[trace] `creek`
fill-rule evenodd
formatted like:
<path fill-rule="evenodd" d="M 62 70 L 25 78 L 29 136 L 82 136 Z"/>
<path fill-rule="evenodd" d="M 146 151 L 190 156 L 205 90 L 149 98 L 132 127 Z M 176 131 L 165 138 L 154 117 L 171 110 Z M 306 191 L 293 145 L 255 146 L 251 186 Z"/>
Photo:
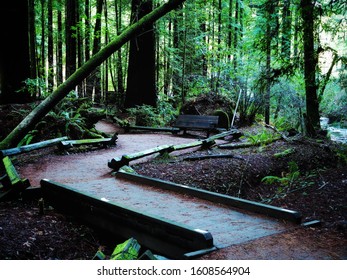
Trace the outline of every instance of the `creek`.
<path fill-rule="evenodd" d="M 343 125 L 340 123 L 334 124 L 330 124 L 329 122 L 329 118 L 325 117 L 321 117 L 320 120 L 322 129 L 327 130 L 328 134 L 328 138 L 329 136 L 331 140 L 335 142 L 347 144 L 347 126 Z"/>

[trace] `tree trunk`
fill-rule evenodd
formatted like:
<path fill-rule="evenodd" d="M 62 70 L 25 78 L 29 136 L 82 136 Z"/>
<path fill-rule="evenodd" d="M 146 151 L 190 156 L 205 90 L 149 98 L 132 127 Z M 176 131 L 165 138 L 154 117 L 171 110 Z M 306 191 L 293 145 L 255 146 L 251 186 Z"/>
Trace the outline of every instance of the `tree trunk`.
<path fill-rule="evenodd" d="M 49 96 L 41 103 L 0 143 L 0 149 L 8 148 L 17 144 L 37 123 L 43 117 L 69 93 L 74 87 L 80 83 L 97 67 L 111 55 L 132 38 L 137 35 L 142 31 L 144 26 L 152 25 L 157 20 L 184 2 L 184 0 L 171 0 L 164 4 L 163 4 L 125 29 L 121 34 L 108 44 L 96 54 L 80 68 L 74 73 Z"/>
<path fill-rule="evenodd" d="M 23 81 L 30 77 L 30 69 L 28 25 L 28 5 L 27 1 L 17 0 L 12 1 L 1 1 L 0 18 L 1 40 L 0 49 L 0 103 L 22 103 L 30 100 L 30 94 L 27 92 L 16 92 L 24 86 Z"/>
<path fill-rule="evenodd" d="M 30 77 L 33 78 L 37 78 L 37 68 L 36 47 L 36 38 L 35 17 L 35 0 L 29 0 L 29 43 L 30 63 Z"/>
<path fill-rule="evenodd" d="M 45 0 L 41 0 L 41 25 L 41 39 L 40 52 L 39 77 L 45 80 L 46 78 L 46 66 L 45 59 L 46 57 L 45 52 L 46 32 L 46 28 L 45 23 L 46 19 L 45 10 L 46 12 L 45 3 L 46 3 Z M 42 93 L 40 92 L 39 94 L 41 95 Z"/>
<path fill-rule="evenodd" d="M 48 16 L 47 14 L 48 20 L 48 29 L 47 27 L 48 35 L 48 49 L 47 51 L 48 55 L 48 88 L 54 88 L 54 65 L 53 59 L 54 55 L 53 38 L 53 15 L 52 4 L 52 0 L 48 0 Z"/>
<path fill-rule="evenodd" d="M 320 129 L 320 125 L 319 104 L 317 94 L 317 86 L 315 77 L 317 64 L 318 62 L 317 55 L 314 49 L 314 4 L 309 0 L 301 0 L 301 12 L 303 23 L 303 30 L 304 52 L 304 71 L 305 81 L 306 103 L 306 108 L 307 118 L 306 120 L 308 127 L 312 127 L 315 129 L 307 131 L 309 136 L 315 136 L 315 130 Z"/>
<path fill-rule="evenodd" d="M 291 51 L 291 32 L 292 18 L 290 9 L 291 1 L 289 0 L 284 0 L 283 4 L 282 17 L 282 46 L 281 54 L 282 52 L 282 57 L 285 61 L 285 62 L 289 63 L 290 59 Z"/>
<path fill-rule="evenodd" d="M 270 105 L 271 77 L 271 50 L 272 36 L 276 33 L 273 30 L 274 23 L 273 20 L 273 15 L 275 12 L 275 3 L 272 2 L 274 1 L 269 1 L 264 5 L 266 5 L 265 9 L 266 17 L 266 36 L 265 34 L 266 40 L 265 38 L 266 46 L 266 75 L 265 98 L 265 113 L 264 111 L 265 118 L 265 122 L 268 126 L 269 125 L 270 121 Z"/>
<path fill-rule="evenodd" d="M 95 55 L 100 50 L 101 46 L 101 18 L 104 2 L 104 0 L 97 0 L 97 16 L 95 24 L 94 34 L 93 49 L 93 55 Z M 92 76 L 92 83 L 94 91 L 94 101 L 98 103 L 100 103 L 101 99 L 101 68 L 97 67 L 94 72 Z"/>
<path fill-rule="evenodd" d="M 71 74 L 75 72 L 76 68 L 76 58 L 77 46 L 76 37 L 74 33 L 74 28 L 76 28 L 76 5 L 75 0 L 66 0 L 66 39 L 65 37 L 66 45 L 66 78 L 68 78 Z"/>
<path fill-rule="evenodd" d="M 57 85 L 61 84 L 63 80 L 63 38 L 62 34 L 63 34 L 62 14 L 62 10 L 64 5 L 62 4 L 62 0 L 58 0 L 58 3 L 57 3 L 59 7 L 57 13 L 57 26 L 58 30 L 57 39 L 57 48 L 56 52 L 57 52 L 56 58 L 57 62 L 57 70 L 56 77 Z"/>
<path fill-rule="evenodd" d="M 231 62 L 232 55 L 233 37 L 233 0 L 229 0 L 229 11 L 228 18 L 229 22 L 228 29 L 228 43 L 227 41 L 228 49 L 228 61 Z"/>
<path fill-rule="evenodd" d="M 127 87 L 125 101 L 125 108 L 129 108 L 144 104 L 156 107 L 157 98 L 155 74 L 156 72 L 155 44 L 154 25 L 147 25 L 142 31 L 141 35 L 135 38 L 130 41 Z M 152 11 L 153 7 L 153 0 L 132 0 L 132 10 L 131 21 L 133 22 Z"/>
<path fill-rule="evenodd" d="M 120 48 L 117 52 L 116 64 L 117 78 L 117 86 L 118 96 L 122 96 L 123 97 L 125 93 L 124 79 L 122 61 L 122 49 Z M 115 0 L 115 8 L 116 22 L 116 26 L 117 33 L 118 35 L 121 31 L 122 27 L 122 7 L 121 3 L 117 3 L 120 1 Z M 123 107 L 123 102 L 120 102 Z"/>

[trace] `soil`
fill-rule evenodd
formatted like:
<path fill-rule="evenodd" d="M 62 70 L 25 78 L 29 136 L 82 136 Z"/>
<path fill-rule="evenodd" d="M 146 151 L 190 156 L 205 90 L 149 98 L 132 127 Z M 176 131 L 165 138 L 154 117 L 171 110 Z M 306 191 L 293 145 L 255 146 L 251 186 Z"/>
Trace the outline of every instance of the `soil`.
<path fill-rule="evenodd" d="M 228 150 L 214 146 L 208 150 L 193 149 L 167 157 L 149 157 L 144 160 L 135 162 L 132 166 L 138 173 L 191 186 L 299 211 L 303 214 L 303 222 L 319 220 L 319 226 L 299 226 L 286 232 L 231 246 L 200 257 L 203 259 L 346 259 L 346 207 L 347 167 L 336 155 L 336 146 L 328 141 L 318 142 L 301 139 L 297 141 L 290 142 L 279 140 L 265 146 L 261 146 Z M 106 252 L 111 252 L 119 240 L 110 240 L 105 238 L 102 233 L 83 224 L 74 218 L 60 213 L 51 208 L 46 208 L 45 214 L 39 214 L 38 199 L 26 199 L 22 198 L 0 203 L 0 259 L 92 259 L 99 248 Z M 112 176 L 106 162 L 114 157 L 164 144 L 174 144 L 191 142 L 192 138 L 172 135 L 168 133 L 136 133 L 124 134 L 112 124 L 100 121 L 97 128 L 107 133 L 120 132 L 117 147 L 85 151 L 73 150 L 63 155 L 53 148 L 42 149 L 31 153 L 16 156 L 13 161 L 21 177 L 28 178 L 32 186 L 39 186 L 40 179 L 47 178 L 64 183 L 85 181 Z M 219 155 L 232 154 L 232 158 L 214 158 L 199 160 L 186 160 L 187 157 L 201 155 Z M 261 180 L 266 176 L 271 176 L 276 181 L 269 184 Z M 277 157 L 273 156 L 284 151 L 291 151 L 287 156 Z"/>

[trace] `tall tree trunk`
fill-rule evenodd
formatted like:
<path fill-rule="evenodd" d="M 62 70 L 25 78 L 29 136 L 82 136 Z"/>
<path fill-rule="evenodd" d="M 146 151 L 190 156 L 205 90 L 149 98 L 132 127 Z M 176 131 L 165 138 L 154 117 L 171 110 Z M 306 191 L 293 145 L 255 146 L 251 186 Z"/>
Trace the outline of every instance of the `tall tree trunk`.
<path fill-rule="evenodd" d="M 125 107 L 129 108 L 144 104 L 153 106 L 155 107 L 157 102 L 157 98 L 155 78 L 156 63 L 155 58 L 155 44 L 154 25 L 147 25 L 142 31 L 141 35 L 131 40 L 130 46 L 128 72 L 126 98 L 125 96 Z M 134 22 L 152 11 L 153 7 L 153 3 L 152 0 L 132 0 L 132 9 L 131 22 Z"/>
<path fill-rule="evenodd" d="M 265 98 L 265 113 L 264 111 L 265 119 L 265 124 L 269 125 L 270 123 L 270 101 L 271 81 L 271 40 L 271 29 L 269 21 L 267 24 L 266 41 L 266 77 Z"/>
<path fill-rule="evenodd" d="M 74 73 L 50 95 L 42 102 L 0 143 L 0 149 L 8 148 L 17 144 L 40 120 L 43 117 L 69 93 L 74 87 L 80 83 L 97 67 L 111 55 L 132 38 L 139 34 L 145 26 L 150 26 L 157 20 L 184 2 L 184 0 L 170 0 L 157 8 L 150 13 L 128 27 L 118 36 L 96 54 L 80 68 Z"/>
<path fill-rule="evenodd" d="M 116 55 L 117 55 L 116 61 L 117 75 L 117 84 L 118 96 L 122 96 L 123 97 L 125 93 L 124 80 L 123 70 L 122 55 L 122 50 L 121 48 L 117 51 Z M 117 33 L 118 35 L 121 31 L 122 27 L 122 6 L 120 2 L 120 1 L 115 0 L 115 4 L 116 24 Z M 124 105 L 123 103 L 122 106 Z"/>
<path fill-rule="evenodd" d="M 181 29 L 183 26 L 183 12 L 181 6 L 180 8 L 176 10 L 175 15 L 173 18 L 173 38 L 172 40 L 173 48 L 175 51 L 175 55 L 176 59 L 172 72 L 172 90 L 173 96 L 179 96 L 180 92 L 181 78 L 180 80 L 181 74 L 181 73 L 179 69 L 181 53 L 180 54 L 181 49 L 180 46 L 181 36 L 182 32 Z"/>
<path fill-rule="evenodd" d="M 46 8 L 45 2 L 46 4 L 46 0 L 41 0 L 41 40 L 40 53 L 40 57 L 39 74 L 40 78 L 42 78 L 46 80 L 46 65 L 45 61 L 46 57 L 45 52 L 46 32 L 46 28 L 45 23 L 46 18 L 45 14 Z"/>
<path fill-rule="evenodd" d="M 93 55 L 95 55 L 100 50 L 101 46 L 101 17 L 103 9 L 104 1 L 105 0 L 97 0 L 97 16 L 94 29 L 93 44 Z M 101 102 L 101 68 L 97 67 L 94 72 L 91 78 L 94 91 L 94 100 L 97 104 Z"/>
<path fill-rule="evenodd" d="M 238 47 L 239 41 L 238 43 L 239 35 L 239 5 L 240 7 L 239 2 L 241 0 L 236 0 L 235 6 L 235 10 L 234 29 L 234 50 L 233 65 L 235 74 L 237 72 L 238 62 Z"/>
<path fill-rule="evenodd" d="M 303 23 L 303 30 L 304 52 L 304 71 L 305 81 L 306 103 L 306 111 L 307 115 L 306 124 L 307 132 L 309 136 L 315 136 L 315 130 L 320 129 L 320 125 L 319 104 L 317 94 L 316 73 L 316 69 L 318 61 L 317 55 L 314 48 L 314 23 L 315 19 L 314 12 L 314 3 L 310 0 L 301 0 L 301 12 Z"/>
<path fill-rule="evenodd" d="M 233 30 L 233 0 L 229 0 L 229 11 L 228 18 L 229 22 L 228 27 L 228 44 L 227 42 L 228 48 L 228 59 L 230 63 L 231 61 L 232 56 L 232 52 Z"/>
<path fill-rule="evenodd" d="M 84 55 L 85 61 L 88 61 L 90 59 L 91 51 L 90 37 L 91 35 L 91 13 L 90 0 L 85 0 L 84 15 L 84 27 L 85 25 L 84 34 L 84 50 L 85 54 Z M 88 78 L 83 82 L 84 86 L 84 96 L 92 100 L 92 94 L 93 90 L 91 85 L 89 85 L 89 80 Z"/>
<path fill-rule="evenodd" d="M 171 52 L 167 51 L 164 51 L 164 57 L 165 55 L 164 64 L 165 69 L 164 72 L 164 95 L 168 96 L 170 93 L 170 84 L 172 76 L 171 63 Z M 168 29 L 168 36 L 166 46 L 167 44 L 168 48 L 172 48 L 172 39 L 171 41 L 172 35 L 172 18 L 169 18 Z"/>
<path fill-rule="evenodd" d="M 65 39 L 66 47 L 66 78 L 67 78 L 73 73 L 76 71 L 76 67 L 77 43 L 75 34 L 74 30 L 76 27 L 77 22 L 76 19 L 76 1 L 74 0 L 66 0 L 66 25 L 65 29 L 66 35 Z"/>
<path fill-rule="evenodd" d="M 30 96 L 29 92 L 18 92 L 24 85 L 23 81 L 30 77 L 29 37 L 28 20 L 28 2 L 20 0 L 14 0 L 10 1 L 1 1 L 0 18 L 0 28 L 1 32 L 0 55 L 0 103 L 20 103 L 30 101 Z"/>
<path fill-rule="evenodd" d="M 290 61 L 291 53 L 291 30 L 292 18 L 290 9 L 291 1 L 292 0 L 284 0 L 283 4 L 282 17 L 282 40 L 281 46 L 282 44 L 282 51 L 281 49 L 282 54 L 282 58 L 288 63 Z"/>
<path fill-rule="evenodd" d="M 35 16 L 35 0 L 29 0 L 29 42 L 30 62 L 30 77 L 33 78 L 37 78 L 38 73 L 37 72 L 37 67 L 36 46 L 36 32 L 35 23 L 36 25 Z"/>
<path fill-rule="evenodd" d="M 62 0 L 58 0 L 57 22 L 57 51 L 56 59 L 57 61 L 57 71 L 56 75 L 57 85 L 61 84 L 63 80 L 63 32 L 62 13 L 63 8 L 64 6 L 62 2 Z"/>
<path fill-rule="evenodd" d="M 84 62 L 84 46 L 83 42 L 84 42 L 82 34 L 81 21 L 81 12 L 82 12 L 80 0 L 76 0 L 76 22 L 78 23 L 76 28 L 77 44 L 77 66 L 78 68 L 82 66 Z M 78 96 L 82 97 L 83 95 L 84 97 L 84 88 L 83 86 L 79 86 L 78 89 Z"/>
<path fill-rule="evenodd" d="M 109 64 L 110 58 L 105 61 L 105 63 L 103 73 L 103 86 L 102 91 L 103 93 L 102 98 L 102 102 L 106 103 L 108 89 L 109 79 Z M 108 16 L 108 11 L 107 0 L 104 7 L 105 29 L 105 35 L 104 39 L 106 45 L 107 44 L 109 43 L 109 35 Z"/>
<path fill-rule="evenodd" d="M 53 15 L 52 4 L 52 0 L 48 0 L 47 10 L 48 24 L 48 29 L 47 27 L 48 35 L 48 47 L 47 51 L 48 57 L 48 88 L 54 88 L 54 63 L 53 59 L 54 55 L 53 40 Z"/>

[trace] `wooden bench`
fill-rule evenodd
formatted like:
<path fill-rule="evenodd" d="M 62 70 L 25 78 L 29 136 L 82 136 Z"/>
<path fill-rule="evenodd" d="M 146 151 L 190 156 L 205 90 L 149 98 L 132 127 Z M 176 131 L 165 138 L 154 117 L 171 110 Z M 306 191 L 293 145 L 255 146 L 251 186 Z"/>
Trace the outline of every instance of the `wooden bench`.
<path fill-rule="evenodd" d="M 206 131 L 207 133 L 207 137 L 209 137 L 210 132 L 216 129 L 218 125 L 219 116 L 197 115 L 179 115 L 174 124 L 173 127 L 179 128 L 179 129 L 184 131 L 185 134 L 188 130 L 199 130 Z"/>

